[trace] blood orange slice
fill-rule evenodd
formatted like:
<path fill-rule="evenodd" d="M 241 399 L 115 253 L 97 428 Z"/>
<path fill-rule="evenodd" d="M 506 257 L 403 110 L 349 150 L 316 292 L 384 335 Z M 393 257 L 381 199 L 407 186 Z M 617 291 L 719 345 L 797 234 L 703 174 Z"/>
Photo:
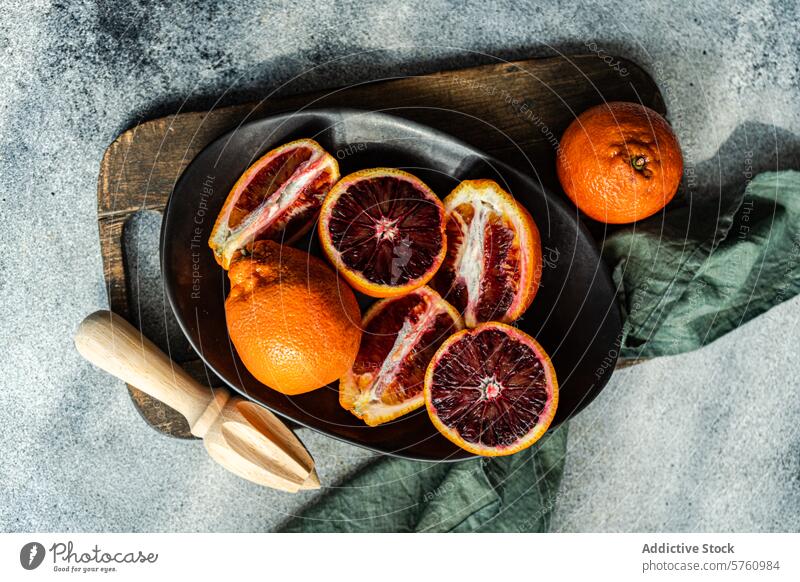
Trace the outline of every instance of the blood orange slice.
<path fill-rule="evenodd" d="M 389 168 L 375 168 L 356 172 L 341 179 L 330 192 L 323 203 L 319 224 L 320 241 L 326 254 L 342 275 L 355 289 L 374 297 L 400 296 L 427 283 L 442 263 L 445 255 L 444 208 L 438 197 L 419 179 L 407 172 Z"/>
<path fill-rule="evenodd" d="M 541 272 L 542 253 L 539 231 L 527 210 L 493 180 L 467 180 L 458 185 L 443 201 L 447 213 L 446 234 L 448 243 L 447 256 L 432 283 L 436 290 L 462 312 L 467 326 L 473 327 L 482 322 L 491 321 L 511 322 L 520 317 L 530 305 L 538 289 Z"/>
<path fill-rule="evenodd" d="M 463 323 L 457 311 L 429 287 L 424 286 L 402 297 L 385 299 L 374 304 L 365 315 L 362 322 L 363 333 L 359 352 L 351 369 L 340 381 L 340 404 L 371 426 L 387 422 L 422 406 L 424 378 L 428 364 L 439 346 L 454 332 L 463 328 Z"/>
<path fill-rule="evenodd" d="M 232 258 L 256 240 L 269 239 L 287 244 L 291 244 L 308 231 L 316 218 L 324 198 L 339 178 L 338 162 L 315 141 L 310 139 L 300 139 L 275 148 L 263 156 L 247 169 L 234 185 L 226 200 L 210 235 L 209 242 L 217 261 L 223 268 L 228 269 Z"/>
<path fill-rule="evenodd" d="M 531 446 L 546 432 L 555 414 L 558 400 L 558 387 L 555 371 L 546 352 L 534 339 L 517 329 L 502 323 L 489 322 L 470 330 L 463 330 L 450 337 L 437 351 L 426 372 L 424 394 L 426 406 L 432 422 L 443 435 L 466 451 L 485 456 L 498 456 L 512 454 Z"/>

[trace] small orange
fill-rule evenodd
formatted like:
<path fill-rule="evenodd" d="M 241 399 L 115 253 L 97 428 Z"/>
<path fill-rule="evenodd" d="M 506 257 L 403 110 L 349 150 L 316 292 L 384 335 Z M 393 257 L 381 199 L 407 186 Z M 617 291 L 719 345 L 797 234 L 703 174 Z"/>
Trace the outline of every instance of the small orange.
<path fill-rule="evenodd" d="M 596 106 L 582 113 L 567 129 L 562 137 L 557 158 L 557 171 L 562 188 L 579 209 L 593 219 L 610 224 L 630 223 L 649 217 L 664 208 L 675 195 L 682 176 L 683 161 L 678 141 L 668 122 L 656 112 L 640 104 L 621 102 L 611 102 Z"/>
<path fill-rule="evenodd" d="M 335 273 L 320 260 L 304 252 L 269 241 L 256 241 L 249 255 L 236 255 L 229 270 L 231 290 L 225 304 L 227 326 L 230 337 L 245 366 L 257 380 L 282 393 L 292 395 L 304 393 L 324 386 L 338 379 L 350 369 L 358 351 L 361 336 L 359 308 L 352 290 L 339 282 Z"/>

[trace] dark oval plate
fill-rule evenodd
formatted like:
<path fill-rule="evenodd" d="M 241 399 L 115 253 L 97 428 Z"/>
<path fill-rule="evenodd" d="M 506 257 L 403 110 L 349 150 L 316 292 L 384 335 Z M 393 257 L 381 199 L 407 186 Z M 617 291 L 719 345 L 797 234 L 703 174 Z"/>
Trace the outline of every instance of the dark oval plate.
<path fill-rule="evenodd" d="M 425 181 L 440 197 L 444 197 L 463 179 L 494 178 L 528 208 L 541 231 L 544 259 L 541 287 L 530 309 L 516 325 L 536 338 L 552 357 L 560 387 L 560 399 L 553 427 L 559 425 L 586 406 L 607 383 L 616 359 L 621 322 L 611 278 L 591 237 L 572 209 L 528 176 L 466 144 L 428 127 L 383 113 L 344 109 L 323 109 L 282 114 L 248 123 L 218 138 L 195 157 L 179 179 L 165 209 L 161 237 L 161 260 L 167 295 L 183 332 L 205 363 L 234 390 L 289 419 L 330 436 L 383 453 L 427 461 L 460 460 L 473 457 L 441 436 L 429 421 L 424 408 L 379 427 L 369 427 L 339 406 L 337 383 L 300 396 L 289 397 L 265 387 L 247 371 L 230 343 L 226 328 L 224 304 L 228 289 L 227 274 L 216 263 L 206 243 L 217 215 L 235 181 L 253 161 L 277 145 L 303 137 L 314 138 L 340 161 L 342 176 L 359 169 L 382 166 L 403 168 Z M 314 232 L 295 246 L 322 257 Z M 373 300 L 360 296 L 362 308 Z"/>

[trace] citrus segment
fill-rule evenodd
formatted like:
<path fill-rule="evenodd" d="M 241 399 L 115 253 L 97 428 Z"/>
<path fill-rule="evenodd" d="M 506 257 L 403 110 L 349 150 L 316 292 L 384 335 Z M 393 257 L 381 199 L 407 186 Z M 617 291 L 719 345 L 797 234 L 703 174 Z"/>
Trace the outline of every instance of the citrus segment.
<path fill-rule="evenodd" d="M 546 352 L 534 339 L 517 329 L 505 324 L 490 322 L 456 333 L 439 348 L 426 372 L 424 394 L 426 406 L 432 422 L 443 435 L 463 449 L 479 455 L 496 456 L 512 454 L 531 446 L 545 433 L 555 415 L 558 399 L 558 387 L 555 371 Z"/>
<path fill-rule="evenodd" d="M 300 139 L 273 149 L 251 165 L 237 181 L 229 194 L 217 219 L 208 242 L 219 264 L 227 269 L 235 255 L 258 239 L 269 239 L 291 244 L 308 231 L 316 218 L 322 201 L 339 177 L 338 162 L 312 139 Z"/>
<path fill-rule="evenodd" d="M 468 180 L 460 183 L 444 201 L 446 216 L 447 255 L 432 284 L 436 290 L 462 312 L 466 325 L 471 328 L 484 321 L 510 322 L 521 316 L 531 303 L 538 289 L 541 272 L 542 255 L 539 231 L 527 210 L 493 180 Z"/>
<path fill-rule="evenodd" d="M 232 288 L 225 303 L 226 322 L 230 338 L 245 366 L 255 378 L 267 386 L 285 394 L 299 394 L 322 387 L 338 379 L 350 368 L 357 354 L 361 335 L 359 307 L 352 291 L 346 286 L 339 285 L 335 273 L 321 260 L 302 251 L 270 241 L 256 241 L 249 256 L 237 255 L 228 272 Z"/>
<path fill-rule="evenodd" d="M 422 406 L 424 377 L 427 366 L 439 346 L 454 332 L 464 327 L 457 311 L 429 287 L 422 287 L 405 296 L 381 300 L 373 305 L 363 319 L 361 345 L 353 366 L 340 381 L 340 404 L 371 426 L 387 422 Z"/>
<path fill-rule="evenodd" d="M 341 179 L 326 197 L 320 214 L 319 235 L 325 253 L 341 274 L 355 289 L 374 297 L 389 297 L 402 295 L 427 283 L 439 267 L 445 254 L 444 211 L 441 201 L 421 180 L 404 171 L 388 168 L 377 168 L 356 172 Z"/>

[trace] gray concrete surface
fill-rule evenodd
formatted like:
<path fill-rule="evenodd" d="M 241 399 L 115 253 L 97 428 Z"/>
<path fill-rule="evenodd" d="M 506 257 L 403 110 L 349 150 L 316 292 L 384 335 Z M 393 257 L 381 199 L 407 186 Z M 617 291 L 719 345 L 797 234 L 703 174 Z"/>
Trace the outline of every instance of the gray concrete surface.
<path fill-rule="evenodd" d="M 799 385 L 792 375 L 797 368 L 797 343 L 800 338 L 800 298 L 793 299 L 703 349 L 685 355 L 661 358 L 618 372 L 598 399 L 570 425 L 566 468 L 553 522 L 555 531 L 800 531 L 800 402 L 796 397 Z"/>
<path fill-rule="evenodd" d="M 19 3 L 3 0 L 0 24 L 0 216 L 0 344 L 4 349 L 0 369 L 0 530 L 268 531 L 308 500 L 259 489 L 216 468 L 197 444 L 164 438 L 142 424 L 121 385 L 79 360 L 70 339 L 82 316 L 106 305 L 95 219 L 95 181 L 102 152 L 118 133 L 147 117 L 213 105 L 221 94 L 228 103 L 259 97 L 284 84 L 284 93 L 329 87 L 390 75 L 422 72 L 556 52 L 585 52 L 587 43 L 641 63 L 661 85 L 689 167 L 703 168 L 699 180 L 707 188 L 741 182 L 748 162 L 758 170 L 795 162 L 800 131 L 798 6 L 796 2 L 628 2 L 529 4 L 507 0 L 495 3 L 346 1 L 201 3 L 193 0 L 162 6 L 146 3 Z M 569 457 L 554 527 L 565 530 L 798 530 L 798 357 L 800 301 L 793 300 L 700 352 L 652 362 L 616 375 L 600 399 L 572 424 Z M 330 484 L 369 455 L 306 431 L 301 434 L 318 460 L 323 481 Z M 142 249 L 152 248 L 145 220 Z M 754 151 L 751 163 L 741 152 Z"/>

